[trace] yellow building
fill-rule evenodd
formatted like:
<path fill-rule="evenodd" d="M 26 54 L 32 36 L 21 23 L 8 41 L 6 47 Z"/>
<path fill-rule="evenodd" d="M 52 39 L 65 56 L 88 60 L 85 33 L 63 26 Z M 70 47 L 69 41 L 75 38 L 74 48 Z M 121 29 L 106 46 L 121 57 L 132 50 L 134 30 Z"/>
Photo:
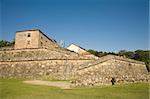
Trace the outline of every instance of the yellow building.
<path fill-rule="evenodd" d="M 20 31 L 16 32 L 15 45 L 15 49 L 19 49 L 34 48 L 51 48 L 49 49 L 54 48 L 59 47 L 59 46 L 55 40 L 50 38 L 43 33 L 43 32 L 38 29 L 34 29 L 30 30 Z"/>

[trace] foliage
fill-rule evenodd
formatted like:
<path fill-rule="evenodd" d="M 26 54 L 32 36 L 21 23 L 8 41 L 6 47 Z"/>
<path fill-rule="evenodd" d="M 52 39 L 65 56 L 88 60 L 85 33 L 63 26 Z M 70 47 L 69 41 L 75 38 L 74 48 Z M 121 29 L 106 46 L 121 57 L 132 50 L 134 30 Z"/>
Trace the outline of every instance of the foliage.
<path fill-rule="evenodd" d="M 136 50 L 134 54 L 134 55 L 133 59 L 140 61 L 146 62 L 145 63 L 147 67 L 148 71 L 150 71 L 150 62 L 149 58 L 150 52 L 149 50 L 145 51 L 141 50 Z"/>
<path fill-rule="evenodd" d="M 10 42 L 11 41 L 1 40 L 0 43 L 0 48 L 3 47 L 14 46 L 15 42 L 14 40 Z"/>
<path fill-rule="evenodd" d="M 0 86 L 1 90 L 0 95 L 1 99 L 148 99 L 149 97 L 148 89 L 149 91 L 149 85 L 144 83 L 138 84 L 119 85 L 109 86 L 90 87 L 82 87 L 70 89 L 65 89 L 67 90 L 57 88 L 55 87 L 46 86 L 38 85 L 34 85 L 26 84 L 22 82 L 24 80 L 12 79 L 1 79 L 0 82 Z"/>
<path fill-rule="evenodd" d="M 133 59 L 139 61 L 145 62 L 147 70 L 150 71 L 150 66 L 148 65 L 150 65 L 149 61 L 149 57 L 150 51 L 148 50 L 144 51 L 146 50 L 138 50 L 134 51 L 133 52 L 131 51 L 121 51 L 118 53 L 122 52 L 124 53 L 120 53 L 123 55 L 127 57 L 128 58 Z"/>
<path fill-rule="evenodd" d="M 91 49 L 87 51 L 94 55 L 100 57 L 110 54 L 113 55 L 119 55 L 113 52 L 109 52 L 97 51 Z"/>
<path fill-rule="evenodd" d="M 119 56 L 123 55 L 128 51 L 126 50 L 120 50 L 118 53 Z"/>

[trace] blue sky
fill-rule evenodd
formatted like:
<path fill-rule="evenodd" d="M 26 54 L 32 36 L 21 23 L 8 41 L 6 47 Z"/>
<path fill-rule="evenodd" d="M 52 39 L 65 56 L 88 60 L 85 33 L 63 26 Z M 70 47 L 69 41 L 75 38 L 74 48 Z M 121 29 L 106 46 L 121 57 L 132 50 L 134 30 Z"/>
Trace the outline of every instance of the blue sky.
<path fill-rule="evenodd" d="M 11 40 L 15 38 L 15 32 L 17 31 L 36 28 L 40 29 L 47 35 L 55 39 L 59 42 L 60 41 L 64 41 L 67 47 L 70 43 L 74 43 L 83 47 L 87 49 L 92 49 L 100 51 L 114 51 L 116 52 L 122 49 L 131 50 L 144 49 L 144 50 L 148 49 L 148 32 L 149 4 L 149 0 L 0 0 L 0 39 Z"/>

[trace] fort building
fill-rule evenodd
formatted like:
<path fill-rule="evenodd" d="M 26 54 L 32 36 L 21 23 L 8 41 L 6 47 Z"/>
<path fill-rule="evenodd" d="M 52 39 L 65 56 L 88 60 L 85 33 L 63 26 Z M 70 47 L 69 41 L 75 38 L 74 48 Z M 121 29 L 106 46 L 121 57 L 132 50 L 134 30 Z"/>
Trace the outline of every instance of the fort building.
<path fill-rule="evenodd" d="M 133 83 L 146 82 L 150 82 L 150 76 L 148 71 L 147 71 L 145 63 L 143 62 L 138 61 L 114 55 L 108 55 L 98 58 L 96 58 L 92 56 L 83 48 L 74 44 L 70 45 L 67 50 L 67 48 L 63 48 L 59 46 L 55 40 L 46 36 L 43 32 L 38 29 L 33 29 L 35 30 L 30 30 L 20 31 L 16 32 L 15 44 L 14 48 L 10 49 L 0 49 L 0 78 L 26 78 L 56 80 L 67 80 L 71 81 L 73 85 L 78 86 L 89 86 L 106 85 L 110 85 L 112 84 L 112 80 L 115 80 L 115 84 Z"/>
<path fill-rule="evenodd" d="M 66 48 L 69 50 L 84 56 L 87 57 L 91 57 L 97 59 L 98 59 L 98 57 L 88 52 L 87 50 L 80 46 L 72 43 L 73 44 L 71 44 Z"/>
<path fill-rule="evenodd" d="M 16 32 L 15 45 L 14 49 L 15 48 L 16 49 L 20 49 L 35 48 L 54 48 L 59 46 L 55 40 L 50 38 L 43 33 L 43 32 L 38 29 L 34 29 L 30 30 L 20 31 Z"/>
<path fill-rule="evenodd" d="M 86 49 L 83 48 L 75 44 L 70 44 L 67 48 L 67 49 L 75 52 L 81 54 L 87 53 Z"/>

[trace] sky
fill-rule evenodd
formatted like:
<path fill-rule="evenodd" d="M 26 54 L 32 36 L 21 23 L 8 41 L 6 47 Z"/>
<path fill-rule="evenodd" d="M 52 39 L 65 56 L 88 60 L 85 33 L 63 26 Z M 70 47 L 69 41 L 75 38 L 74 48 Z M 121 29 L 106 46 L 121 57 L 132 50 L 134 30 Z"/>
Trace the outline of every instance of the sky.
<path fill-rule="evenodd" d="M 149 0 L 0 0 L 0 40 L 7 40 L 12 41 L 15 37 L 15 32 L 18 31 L 32 29 L 39 29 L 51 38 L 55 39 L 58 43 L 59 42 L 63 41 L 66 47 L 72 43 L 76 44 L 86 49 L 93 49 L 99 51 L 110 51 L 117 52 L 124 49 L 132 51 L 139 49 L 148 50 L 149 19 Z"/>

